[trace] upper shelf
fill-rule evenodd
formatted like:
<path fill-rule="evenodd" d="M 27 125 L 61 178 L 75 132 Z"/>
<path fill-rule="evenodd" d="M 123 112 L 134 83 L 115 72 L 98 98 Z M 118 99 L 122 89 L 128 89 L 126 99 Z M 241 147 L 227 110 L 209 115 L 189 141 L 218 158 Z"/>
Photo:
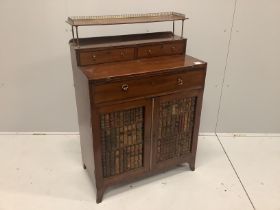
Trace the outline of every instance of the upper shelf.
<path fill-rule="evenodd" d="M 163 12 L 159 13 L 135 14 L 116 15 L 96 16 L 80 16 L 68 17 L 67 21 L 66 22 L 72 26 L 81 26 L 100 25 L 105 25 L 126 24 L 142 23 L 157 22 L 161 22 L 170 21 L 183 20 L 187 19 L 184 14 L 173 12 Z"/>

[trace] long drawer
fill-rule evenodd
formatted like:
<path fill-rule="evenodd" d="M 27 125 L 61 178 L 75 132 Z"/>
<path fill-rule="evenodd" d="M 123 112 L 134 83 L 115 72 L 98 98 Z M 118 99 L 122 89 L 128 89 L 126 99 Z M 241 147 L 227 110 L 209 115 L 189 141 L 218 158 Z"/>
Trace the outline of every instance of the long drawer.
<path fill-rule="evenodd" d="M 101 103 L 105 102 L 122 100 L 141 97 L 150 96 L 170 92 L 178 91 L 183 89 L 202 88 L 204 84 L 205 71 L 201 70 L 196 70 L 187 72 L 174 74 L 171 75 L 155 76 L 145 78 L 129 79 L 121 81 L 115 82 L 111 82 L 99 84 L 93 86 L 93 95 L 95 103 Z"/>

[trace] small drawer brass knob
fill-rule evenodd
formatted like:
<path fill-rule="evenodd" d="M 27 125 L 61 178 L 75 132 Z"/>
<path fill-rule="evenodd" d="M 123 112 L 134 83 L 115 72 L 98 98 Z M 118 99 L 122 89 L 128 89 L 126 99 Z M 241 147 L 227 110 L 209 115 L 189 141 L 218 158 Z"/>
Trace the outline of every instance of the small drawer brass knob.
<path fill-rule="evenodd" d="M 173 52 L 177 49 L 176 48 L 175 46 L 172 46 L 171 49 Z"/>
<path fill-rule="evenodd" d="M 177 79 L 177 84 L 179 85 L 183 85 L 183 80 L 180 78 Z"/>
<path fill-rule="evenodd" d="M 148 51 L 149 56 L 150 55 L 152 54 L 152 50 L 150 48 Z"/>
<path fill-rule="evenodd" d="M 96 61 L 96 55 L 93 55 L 92 57 L 93 61 Z"/>
<path fill-rule="evenodd" d="M 123 84 L 122 87 L 121 87 L 123 91 L 127 91 L 128 89 L 128 85 L 127 84 Z"/>

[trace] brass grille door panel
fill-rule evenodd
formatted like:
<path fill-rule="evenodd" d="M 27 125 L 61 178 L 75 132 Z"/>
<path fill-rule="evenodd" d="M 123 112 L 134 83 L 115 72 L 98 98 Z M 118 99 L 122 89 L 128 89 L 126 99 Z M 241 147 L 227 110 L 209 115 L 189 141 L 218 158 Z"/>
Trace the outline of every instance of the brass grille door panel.
<path fill-rule="evenodd" d="M 154 124 L 153 147 L 153 162 L 154 166 L 164 165 L 168 162 L 172 163 L 172 164 L 178 160 L 179 161 L 191 155 L 192 147 L 192 143 L 195 121 L 195 109 L 197 101 L 197 96 L 193 94 L 184 94 L 182 95 L 172 95 L 164 96 L 156 98 L 155 105 Z"/>
<path fill-rule="evenodd" d="M 101 134 L 102 150 L 102 154 L 103 176 L 106 177 L 117 175 L 135 169 L 143 167 L 143 163 L 144 123 L 144 107 L 138 107 L 130 109 L 114 112 L 103 114 L 101 114 Z"/>
<path fill-rule="evenodd" d="M 160 111 L 158 132 L 157 147 L 157 161 L 162 161 L 179 156 L 183 155 L 190 152 L 192 133 L 193 128 L 194 112 L 195 103 L 196 99 L 194 96 L 190 98 L 183 98 L 167 101 L 160 104 Z"/>
<path fill-rule="evenodd" d="M 134 106 L 135 103 L 129 102 L 113 107 L 103 107 L 99 113 L 100 136 L 102 169 L 103 178 L 108 178 L 122 175 L 126 173 L 136 173 L 144 170 L 149 167 L 145 161 L 145 159 L 147 152 L 146 148 L 150 142 L 150 131 L 146 124 L 148 116 L 149 106 L 145 104 Z"/>

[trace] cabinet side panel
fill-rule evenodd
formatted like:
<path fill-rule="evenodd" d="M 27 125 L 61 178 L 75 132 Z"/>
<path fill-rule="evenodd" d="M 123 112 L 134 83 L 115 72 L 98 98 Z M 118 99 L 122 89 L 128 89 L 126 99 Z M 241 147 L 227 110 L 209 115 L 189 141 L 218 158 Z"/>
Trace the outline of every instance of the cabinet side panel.
<path fill-rule="evenodd" d="M 80 135 L 80 139 L 82 155 L 83 162 L 86 166 L 92 180 L 94 177 L 94 165 L 93 142 L 92 130 L 91 117 L 91 113 L 89 93 L 89 85 L 88 80 L 84 74 L 77 68 L 77 64 L 75 52 L 71 47 L 72 66 L 75 91 L 76 102 L 78 117 L 79 129 Z"/>

